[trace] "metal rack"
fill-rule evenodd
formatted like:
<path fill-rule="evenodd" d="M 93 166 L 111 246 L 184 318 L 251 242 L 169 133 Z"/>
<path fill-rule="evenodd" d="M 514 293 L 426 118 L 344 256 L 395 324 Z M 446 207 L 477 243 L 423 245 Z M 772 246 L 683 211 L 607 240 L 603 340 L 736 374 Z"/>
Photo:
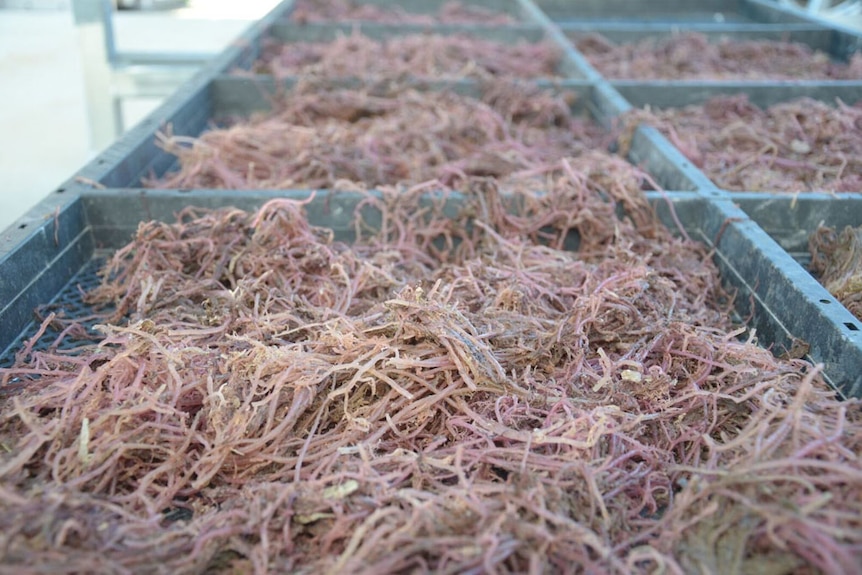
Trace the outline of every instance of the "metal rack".
<path fill-rule="evenodd" d="M 115 9 L 113 0 L 72 0 L 73 16 L 78 33 L 83 67 L 91 146 L 96 149 L 102 149 L 118 138 L 125 129 L 122 107 L 123 101 L 128 98 L 163 98 L 171 94 L 215 54 L 211 53 L 144 53 L 120 51 L 117 47 L 113 18 Z"/>

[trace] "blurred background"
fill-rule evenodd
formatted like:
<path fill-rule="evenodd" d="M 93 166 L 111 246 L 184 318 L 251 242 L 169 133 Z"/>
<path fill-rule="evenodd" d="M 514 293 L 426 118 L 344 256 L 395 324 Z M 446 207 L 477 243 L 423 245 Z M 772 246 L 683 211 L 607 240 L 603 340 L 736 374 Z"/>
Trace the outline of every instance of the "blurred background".
<path fill-rule="evenodd" d="M 76 171 L 112 141 L 111 126 L 101 126 L 102 133 L 94 136 L 88 114 L 88 97 L 84 73 L 105 75 L 107 63 L 92 60 L 106 57 L 101 46 L 95 51 L 88 45 L 95 32 L 76 25 L 72 0 L 0 0 L 0 230 L 4 229 Z M 123 127 L 130 128 L 162 101 L 162 96 L 151 94 L 170 89 L 173 82 L 181 82 L 210 54 L 217 54 L 254 21 L 263 17 L 280 0 L 119 0 L 133 9 L 120 9 L 114 4 L 110 17 L 117 54 L 133 54 L 136 59 L 151 55 L 156 59 L 189 56 L 190 63 L 179 71 L 160 78 L 157 88 L 144 97 L 124 97 L 119 104 Z M 113 118 L 111 91 L 119 88 L 128 91 L 129 84 L 142 83 L 130 72 L 115 78 L 102 78 L 104 87 L 100 94 L 90 95 L 90 104 L 100 106 L 104 120 L 110 122 Z M 89 65 L 85 66 L 83 53 L 89 54 Z"/>

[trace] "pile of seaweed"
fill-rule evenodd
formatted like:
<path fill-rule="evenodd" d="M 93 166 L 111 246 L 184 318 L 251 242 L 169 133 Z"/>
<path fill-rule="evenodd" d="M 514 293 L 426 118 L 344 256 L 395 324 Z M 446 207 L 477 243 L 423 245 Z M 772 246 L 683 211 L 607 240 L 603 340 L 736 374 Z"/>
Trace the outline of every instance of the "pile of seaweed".
<path fill-rule="evenodd" d="M 817 368 L 801 360 L 778 360 L 728 320 L 729 301 L 705 247 L 662 227 L 643 195 L 645 175 L 619 158 L 597 152 L 559 161 L 540 175 L 469 179 L 460 192 L 423 186 L 329 192 L 318 197 L 272 200 L 257 211 L 185 209 L 174 223 L 144 222 L 133 241 L 107 262 L 101 285 L 86 296 L 92 306 L 103 309 L 102 340 L 71 353 L 60 351 L 61 340 L 74 334 L 75 321 L 48 317 L 66 328 L 44 352 L 25 345 L 12 368 L 0 371 L 4 385 L 0 405 L 0 549 L 5 567 L 40 572 L 424 572 L 447 573 L 597 572 L 848 573 L 858 569 L 862 555 L 862 415 L 859 401 L 841 401 L 825 384 Z M 353 208 L 353 242 L 309 223 L 306 210 L 315 205 Z"/>

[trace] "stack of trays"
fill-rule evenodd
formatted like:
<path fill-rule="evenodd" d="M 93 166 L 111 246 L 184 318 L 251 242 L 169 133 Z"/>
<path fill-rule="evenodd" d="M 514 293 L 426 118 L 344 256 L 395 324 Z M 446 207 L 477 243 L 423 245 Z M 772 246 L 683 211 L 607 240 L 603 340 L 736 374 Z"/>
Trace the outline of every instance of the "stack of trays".
<path fill-rule="evenodd" d="M 601 74 L 598 52 L 640 42 L 639 57 L 651 46 L 657 75 L 666 74 L 676 43 L 689 41 L 735 45 L 745 41 L 793 41 L 829 55 L 837 66 L 856 55 L 861 37 L 764 1 L 697 3 L 653 2 L 649 8 L 628 2 L 512 2 L 467 4 L 490 7 L 505 17 L 478 23 L 472 15 L 436 19 L 444 2 L 397 3 L 401 9 L 393 14 L 385 2 L 370 3 L 390 14 L 388 23 L 308 18 L 286 1 L 253 26 L 167 102 L 0 235 L 0 348 L 6 349 L 4 363 L 34 330 L 33 309 L 52 301 L 60 305 L 93 270 L 90 260 L 126 243 L 142 219 L 169 219 L 184 205 L 215 207 L 231 205 L 252 209 L 281 190 L 156 189 L 141 187 L 144 178 L 158 178 L 176 167 L 177 158 L 158 147 L 156 133 L 169 125 L 174 136 L 198 136 L 224 118 L 235 118 L 268 110 L 273 92 L 294 90 L 299 79 L 290 72 L 314 70 L 314 60 L 287 70 L 263 62 L 299 43 L 324 43 L 353 34 L 382 45 L 417 35 L 459 36 L 507 45 L 551 42 L 560 56 L 546 77 L 523 79 L 551 91 L 576 93 L 575 111 L 609 129 L 631 108 L 665 109 L 702 105 L 717 96 L 744 94 L 750 104 L 765 108 L 806 96 L 835 106 L 837 99 L 850 106 L 862 99 L 862 79 L 770 80 L 746 64 L 742 79 L 725 70 L 715 80 L 694 61 L 675 77 L 625 77 L 622 64 L 608 76 Z M 651 200 L 673 230 L 668 198 L 689 234 L 712 248 L 727 287 L 736 293 L 737 312 L 757 333 L 758 342 L 779 354 L 801 344 L 811 362 L 825 364 L 825 376 L 845 397 L 862 395 L 862 324 L 808 272 L 807 239 L 820 224 L 836 228 L 862 225 L 862 196 L 854 190 L 810 189 L 788 193 L 768 189 L 721 189 L 720 174 L 706 173 L 647 122 L 627 132 L 627 159 L 647 170 L 666 192 L 648 192 Z M 456 70 L 453 77 L 444 71 L 432 78 L 413 78 L 416 89 L 478 94 L 484 77 Z M 333 78 L 330 71 L 315 80 L 328 88 L 366 83 L 374 76 Z M 674 137 L 689 142 L 684 125 Z M 858 161 L 847 166 L 847 174 L 859 170 Z"/>

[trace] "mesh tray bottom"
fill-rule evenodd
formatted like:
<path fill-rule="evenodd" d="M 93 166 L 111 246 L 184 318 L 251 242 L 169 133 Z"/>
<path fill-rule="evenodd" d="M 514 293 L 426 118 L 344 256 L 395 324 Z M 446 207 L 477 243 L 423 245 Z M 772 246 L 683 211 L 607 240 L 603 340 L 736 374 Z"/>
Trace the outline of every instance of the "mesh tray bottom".
<path fill-rule="evenodd" d="M 16 355 L 23 349 L 27 342 L 37 334 L 45 318 L 54 313 L 57 320 L 48 325 L 45 332 L 33 346 L 33 351 L 43 351 L 51 348 L 68 352 L 94 342 L 92 338 L 100 335 L 94 327 L 99 321 L 94 316 L 95 310 L 84 301 L 83 295 L 99 285 L 100 279 L 98 272 L 106 260 L 105 254 L 97 254 L 78 271 L 50 303 L 42 305 L 34 310 L 34 319 L 0 357 L 0 368 L 8 368 L 14 364 Z M 57 339 L 72 320 L 78 322 L 85 330 L 70 330 L 55 347 Z"/>

